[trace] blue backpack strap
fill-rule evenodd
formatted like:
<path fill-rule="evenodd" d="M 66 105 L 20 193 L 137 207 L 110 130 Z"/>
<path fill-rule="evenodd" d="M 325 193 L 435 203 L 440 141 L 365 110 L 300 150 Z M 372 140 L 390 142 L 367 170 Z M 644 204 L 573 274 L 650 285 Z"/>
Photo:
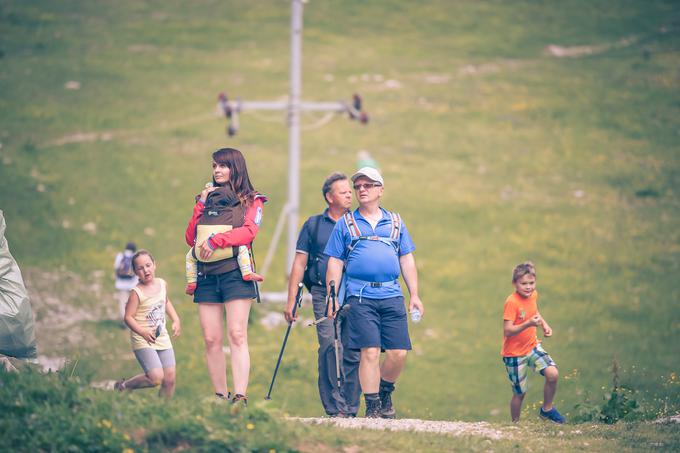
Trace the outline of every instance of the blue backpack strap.
<path fill-rule="evenodd" d="M 350 243 L 348 246 L 348 251 L 351 252 L 355 246 L 358 241 L 362 238 L 360 229 L 359 229 L 352 211 L 347 211 L 343 216 L 346 225 L 350 236 Z"/>
<path fill-rule="evenodd" d="M 352 240 L 358 239 L 361 235 L 361 232 L 357 226 L 356 221 L 354 217 L 353 212 L 347 210 L 343 216 L 346 225 L 349 233 Z"/>
<path fill-rule="evenodd" d="M 391 227 L 390 240 L 398 242 L 400 237 L 401 223 L 401 218 L 399 214 L 394 212 L 389 212 L 391 219 Z"/>
<path fill-rule="evenodd" d="M 402 223 L 400 215 L 397 213 L 387 211 L 389 216 L 390 216 L 391 228 L 389 237 L 377 236 L 366 236 L 362 235 L 352 211 L 348 211 L 343 216 L 346 225 L 350 236 L 350 243 L 348 247 L 349 252 L 351 252 L 360 240 L 370 240 L 379 241 L 392 246 L 397 254 L 399 253 L 400 233 Z"/>

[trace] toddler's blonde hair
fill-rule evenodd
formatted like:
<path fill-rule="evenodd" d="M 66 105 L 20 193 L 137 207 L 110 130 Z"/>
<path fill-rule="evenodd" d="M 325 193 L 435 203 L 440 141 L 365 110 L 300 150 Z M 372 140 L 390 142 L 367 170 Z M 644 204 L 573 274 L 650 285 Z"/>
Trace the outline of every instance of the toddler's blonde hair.
<path fill-rule="evenodd" d="M 536 278 L 536 272 L 535 267 L 533 263 L 529 261 L 517 265 L 513 270 L 512 277 L 512 282 L 514 283 L 518 281 L 522 277 L 528 274 Z"/>

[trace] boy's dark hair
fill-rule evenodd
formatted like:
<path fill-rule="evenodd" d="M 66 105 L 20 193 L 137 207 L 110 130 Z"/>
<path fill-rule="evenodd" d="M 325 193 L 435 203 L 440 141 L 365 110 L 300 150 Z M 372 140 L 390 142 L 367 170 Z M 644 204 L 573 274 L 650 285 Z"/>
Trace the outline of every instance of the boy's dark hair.
<path fill-rule="evenodd" d="M 146 255 L 151 259 L 151 261 L 155 263 L 155 260 L 153 256 L 149 251 L 142 249 L 141 249 L 135 253 L 132 257 L 132 268 L 135 273 L 136 271 L 136 260 L 139 256 Z"/>
<path fill-rule="evenodd" d="M 134 253 L 137 249 L 136 244 L 133 242 L 128 242 L 126 245 L 125 249 L 128 250 L 132 251 Z"/>
<path fill-rule="evenodd" d="M 536 272 L 535 267 L 533 263 L 529 261 L 519 264 L 513 269 L 512 280 L 513 283 L 517 282 L 523 276 L 528 274 L 536 278 Z"/>
<path fill-rule="evenodd" d="M 345 174 L 338 172 L 334 172 L 327 177 L 322 187 L 322 194 L 325 202 L 328 203 L 326 196 L 331 190 L 333 184 L 338 181 L 344 180 L 348 180 L 348 178 Z"/>

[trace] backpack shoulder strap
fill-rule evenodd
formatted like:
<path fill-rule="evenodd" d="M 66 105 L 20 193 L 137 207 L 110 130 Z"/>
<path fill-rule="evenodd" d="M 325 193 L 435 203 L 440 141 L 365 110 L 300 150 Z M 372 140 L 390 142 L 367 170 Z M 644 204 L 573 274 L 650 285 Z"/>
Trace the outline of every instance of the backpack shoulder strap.
<path fill-rule="evenodd" d="M 352 211 L 347 211 L 343 216 L 346 225 L 352 241 L 361 238 L 361 232 L 357 226 L 355 218 Z"/>
<path fill-rule="evenodd" d="M 397 242 L 399 241 L 401 228 L 401 218 L 399 214 L 394 212 L 389 212 L 391 219 L 391 228 L 390 239 Z"/>
<path fill-rule="evenodd" d="M 351 210 L 346 212 L 343 216 L 346 225 L 350 236 L 350 242 L 348 246 L 347 245 L 348 254 L 352 252 L 354 248 L 361 238 L 361 233 L 360 229 L 359 229 L 352 211 Z"/>
<path fill-rule="evenodd" d="M 317 250 L 316 249 L 316 245 L 318 241 L 318 235 L 319 225 L 321 222 L 323 214 L 319 214 L 321 215 L 316 215 L 310 218 L 310 229 L 309 242 L 310 240 L 309 247 L 309 258 L 313 258 L 316 254 Z"/>

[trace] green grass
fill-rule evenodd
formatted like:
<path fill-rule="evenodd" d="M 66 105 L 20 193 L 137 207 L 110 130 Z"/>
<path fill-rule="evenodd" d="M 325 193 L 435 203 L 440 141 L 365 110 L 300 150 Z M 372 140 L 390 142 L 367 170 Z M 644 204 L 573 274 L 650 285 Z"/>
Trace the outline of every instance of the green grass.
<path fill-rule="evenodd" d="M 311 2 L 305 5 L 303 94 L 309 100 L 348 99 L 353 92 L 361 93 L 372 121 L 365 128 L 343 118 L 302 134 L 301 220 L 323 208 L 318 186 L 331 170 L 354 171 L 356 151 L 366 148 L 380 162 L 386 181 L 385 207 L 400 212 L 416 243 L 425 319 L 411 330 L 414 347 L 394 398 L 401 413 L 412 418 L 505 422 L 510 394 L 500 357 L 502 303 L 511 290 L 508 277 L 514 264 L 530 258 L 537 264 L 541 311 L 556 332 L 544 345 L 561 367 L 558 407 L 572 415 L 575 404 L 600 401 L 611 382 L 611 361 L 620 363 L 622 383 L 634 389 L 647 417 L 679 411 L 677 348 L 680 329 L 679 241 L 680 127 L 679 32 L 680 8 L 672 1 L 570 1 L 564 2 L 436 1 L 406 3 L 386 1 Z M 51 273 L 62 267 L 89 281 L 93 271 L 103 270 L 106 289 L 114 253 L 130 238 L 154 253 L 183 320 L 185 333 L 175 344 L 179 366 L 178 401 L 191 402 L 211 393 L 194 306 L 183 293 L 183 234 L 194 196 L 209 177 L 209 154 L 225 144 L 245 151 L 254 185 L 270 198 L 256 248 L 261 262 L 287 194 L 287 136 L 282 113 L 243 113 L 238 137 L 226 139 L 223 120 L 213 115 L 217 93 L 259 101 L 287 95 L 289 4 L 285 2 L 205 2 L 1 2 L 0 7 L 0 207 L 4 211 L 10 247 L 22 268 Z M 271 406 L 299 417 L 322 414 L 315 387 L 316 339 L 311 328 L 294 329 Z M 108 322 L 73 326 L 90 334 L 75 350 L 44 340 L 40 350 L 91 362 L 97 380 L 138 372 L 124 332 Z M 254 321 L 250 331 L 252 363 L 250 397 L 265 395 L 284 329 L 268 331 Z M 639 39 L 632 44 L 581 58 L 554 59 L 543 51 L 548 44 L 567 46 L 612 44 L 627 36 Z M 78 308 L 115 302 L 93 299 L 84 282 L 75 295 L 57 286 L 53 293 Z M 282 243 L 263 290 L 281 290 L 286 282 Z M 611 431 L 624 450 L 638 448 L 632 439 L 649 435 L 645 425 Z M 525 418 L 533 425 L 541 395 L 541 379 L 531 375 Z M 65 143 L 76 134 L 96 134 L 99 140 Z M 96 223 L 96 234 L 84 232 L 83 224 Z M 68 81 L 79 81 L 80 90 L 65 90 Z M 386 88 L 387 79 L 398 80 L 400 89 Z M 258 316 L 275 306 L 256 307 Z"/>
<path fill-rule="evenodd" d="M 19 373 L 0 373 L 0 409 L 11 417 L 0 417 L 0 425 L 4 434 L 0 445 L 13 451 L 97 451 L 101 452 L 162 451 L 226 451 L 230 452 L 351 451 L 370 445 L 377 451 L 487 451 L 492 448 L 502 451 L 530 450 L 573 451 L 610 451 L 615 448 L 620 451 L 658 450 L 675 451 L 680 445 L 680 432 L 670 424 L 622 423 L 615 425 L 584 424 L 573 426 L 535 424 L 520 426 L 497 424 L 492 427 L 503 437 L 494 440 L 479 436 L 457 436 L 423 433 L 342 430 L 327 426 L 307 425 L 285 420 L 281 413 L 261 402 L 252 402 L 248 410 L 235 410 L 226 403 L 208 397 L 189 405 L 181 398 L 168 401 L 157 399 L 154 391 L 121 394 L 89 388 L 88 383 L 94 372 L 78 362 L 68 363 L 62 372 L 44 375 L 24 366 Z"/>

